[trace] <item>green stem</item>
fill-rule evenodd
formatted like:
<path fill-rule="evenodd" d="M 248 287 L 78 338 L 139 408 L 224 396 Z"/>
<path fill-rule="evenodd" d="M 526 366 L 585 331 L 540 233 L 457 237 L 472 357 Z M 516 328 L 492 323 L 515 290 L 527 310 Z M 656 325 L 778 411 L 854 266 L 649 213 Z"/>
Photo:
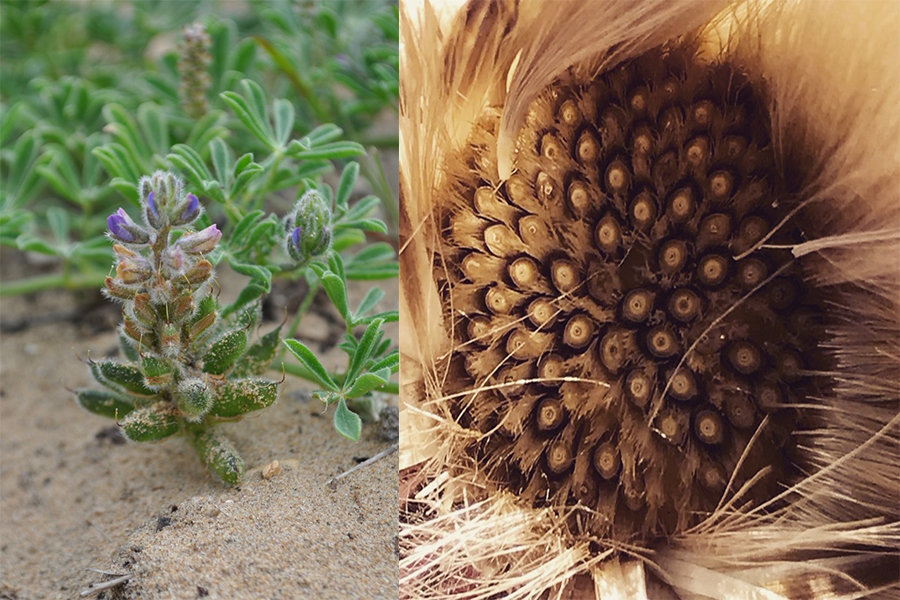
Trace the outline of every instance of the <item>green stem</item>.
<path fill-rule="evenodd" d="M 90 288 L 102 288 L 105 282 L 106 273 L 96 272 L 77 275 L 51 274 L 0 283 L 0 296 L 11 296 L 37 292 L 48 289 L 57 288 L 72 290 Z"/>

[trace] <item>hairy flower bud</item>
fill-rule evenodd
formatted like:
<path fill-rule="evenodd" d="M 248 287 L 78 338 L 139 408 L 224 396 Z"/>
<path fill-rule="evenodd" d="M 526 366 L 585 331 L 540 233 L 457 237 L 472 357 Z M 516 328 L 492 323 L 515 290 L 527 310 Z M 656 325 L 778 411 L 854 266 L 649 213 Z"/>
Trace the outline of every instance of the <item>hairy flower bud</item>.
<path fill-rule="evenodd" d="M 113 247 L 119 261 L 116 270 L 117 276 L 124 284 L 135 284 L 149 280 L 153 273 L 153 269 L 151 263 L 144 257 L 118 244 Z"/>
<path fill-rule="evenodd" d="M 175 215 L 171 222 L 173 226 L 185 225 L 190 223 L 197 219 L 201 213 L 201 208 L 198 197 L 192 193 L 188 193 L 174 210 Z"/>
<path fill-rule="evenodd" d="M 294 209 L 287 219 L 285 225 L 289 234 L 286 239 L 286 250 L 291 257 L 298 262 L 304 263 L 315 257 L 323 255 L 330 250 L 332 241 L 331 222 L 332 215 L 330 207 L 324 197 L 317 190 L 310 190 L 299 199 Z"/>
<path fill-rule="evenodd" d="M 149 232 L 135 223 L 123 209 L 119 208 L 118 210 L 107 218 L 107 223 L 111 237 L 121 242 L 131 244 L 144 244 L 148 242 L 150 238 Z"/>
<path fill-rule="evenodd" d="M 194 254 L 207 254 L 215 249 L 222 235 L 215 224 L 214 224 L 199 232 L 189 233 L 181 237 L 176 243 L 176 247 L 187 253 Z"/>

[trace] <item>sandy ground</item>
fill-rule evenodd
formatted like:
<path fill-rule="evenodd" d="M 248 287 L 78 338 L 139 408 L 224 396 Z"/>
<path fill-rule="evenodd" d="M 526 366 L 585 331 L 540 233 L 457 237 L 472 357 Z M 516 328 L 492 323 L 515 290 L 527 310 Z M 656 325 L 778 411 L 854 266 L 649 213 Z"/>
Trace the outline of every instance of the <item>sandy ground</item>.
<path fill-rule="evenodd" d="M 183 438 L 153 445 L 125 443 L 113 422 L 79 409 L 67 388 L 95 386 L 79 357 L 109 355 L 117 348 L 112 326 L 117 319 L 116 310 L 90 308 L 75 295 L 55 291 L 27 297 L 1 299 L 3 333 L 0 339 L 0 569 L 0 599 L 77 598 L 80 591 L 114 577 L 88 570 L 92 568 L 132 577 L 125 585 L 95 597 L 138 599 L 225 598 L 241 599 L 346 598 L 398 598 L 397 544 L 397 453 L 359 470 L 329 487 L 325 481 L 392 445 L 376 426 L 365 426 L 361 441 L 352 443 L 332 431 L 331 414 L 309 398 L 307 385 L 289 376 L 274 407 L 244 421 L 224 426 L 246 461 L 249 472 L 240 488 L 229 488 L 211 478 Z M 300 337 L 319 353 L 334 337 L 326 309 L 305 318 Z M 327 369 L 345 366 L 345 355 L 332 347 L 320 355 Z M 270 479 L 262 479 L 260 470 L 277 459 L 283 471 Z M 396 287 L 382 302 L 382 310 L 397 306 Z M 4 279 L 10 276 L 9 263 L 22 257 L 6 250 Z M 358 303 L 360 289 L 350 290 Z M 264 323 L 263 333 L 275 325 Z"/>

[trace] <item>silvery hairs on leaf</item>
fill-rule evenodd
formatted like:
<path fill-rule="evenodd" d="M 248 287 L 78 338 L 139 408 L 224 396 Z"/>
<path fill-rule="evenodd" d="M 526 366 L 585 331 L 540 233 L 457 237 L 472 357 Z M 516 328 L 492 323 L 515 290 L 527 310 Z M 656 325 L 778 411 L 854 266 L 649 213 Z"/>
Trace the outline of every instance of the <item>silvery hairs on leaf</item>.
<path fill-rule="evenodd" d="M 576 597 L 604 596 L 657 597 L 660 579 L 683 597 L 813 598 L 834 591 L 847 597 L 890 597 L 897 592 L 900 479 L 896 466 L 900 354 L 900 167 L 894 158 L 900 151 L 900 78 L 892 60 L 900 51 L 900 12 L 892 2 L 763 4 L 756 1 L 680 4 L 657 1 L 570 3 L 468 3 L 454 16 L 407 4 L 401 21 L 404 55 L 401 82 L 401 269 L 401 388 L 410 426 L 404 431 L 400 462 L 421 482 L 400 500 L 407 507 L 401 530 L 401 596 L 419 599 L 438 589 L 447 597 L 537 597 L 550 589 Z M 685 457 L 678 479 L 689 497 L 702 488 L 719 499 L 686 518 L 662 500 L 673 489 L 637 475 L 658 469 L 660 439 Z M 772 340 L 742 339 L 761 296 L 782 324 L 818 337 L 799 357 L 775 352 Z M 794 395 L 793 376 L 818 383 L 795 398 L 798 422 L 784 430 L 766 409 L 774 388 Z M 778 182 L 766 204 L 748 211 L 758 171 L 723 159 L 730 147 L 741 157 L 758 157 Z M 613 437 L 588 433 L 610 425 L 585 418 L 591 407 L 625 404 L 636 426 L 612 428 Z M 715 349 L 715 380 L 704 379 L 701 338 L 720 324 L 730 345 Z M 664 158 L 671 147 L 679 170 L 666 196 L 649 203 L 639 196 L 641 179 L 668 186 Z M 725 474 L 704 468 L 707 450 L 743 439 Z M 790 451 L 767 450 L 779 463 L 759 463 L 751 450 L 774 441 L 782 431 Z M 639 356 L 657 360 L 658 379 L 625 376 Z M 803 321 L 789 288 L 817 300 L 814 321 Z M 767 133 L 740 123 L 748 92 Z M 552 391 L 588 383 L 595 391 L 544 403 Z M 674 90 L 694 90 L 665 105 L 666 73 L 677 73 Z M 568 269 L 565 259 L 587 244 L 593 258 Z M 688 53 L 681 66 L 662 63 L 667 47 Z M 645 381 L 661 383 L 654 400 L 640 406 Z M 612 480 L 613 507 L 592 504 Z M 730 285 L 719 273 L 750 286 L 728 301 Z M 767 390 L 756 387 L 772 371 L 786 378 Z M 619 321 L 625 334 L 604 338 L 610 323 Z M 691 75 L 712 66 L 706 88 Z M 587 264 L 614 265 L 606 274 L 585 271 Z M 539 388 L 551 373 L 563 373 L 547 392 Z M 587 205 L 582 228 L 569 219 Z M 664 107 L 677 109 L 671 131 Z"/>

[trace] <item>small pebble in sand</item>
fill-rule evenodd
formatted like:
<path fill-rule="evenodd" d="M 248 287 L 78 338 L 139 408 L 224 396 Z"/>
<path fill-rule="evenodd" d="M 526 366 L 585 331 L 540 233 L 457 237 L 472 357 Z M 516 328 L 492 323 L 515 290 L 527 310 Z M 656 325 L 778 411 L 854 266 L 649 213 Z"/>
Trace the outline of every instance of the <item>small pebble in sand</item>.
<path fill-rule="evenodd" d="M 267 480 L 272 478 L 278 475 L 282 472 L 282 467 L 278 460 L 274 460 L 263 468 L 262 473 L 262 478 Z"/>
<path fill-rule="evenodd" d="M 379 422 L 380 426 L 378 434 L 383 441 L 396 443 L 399 439 L 399 409 L 395 406 L 387 406 L 380 411 Z"/>

